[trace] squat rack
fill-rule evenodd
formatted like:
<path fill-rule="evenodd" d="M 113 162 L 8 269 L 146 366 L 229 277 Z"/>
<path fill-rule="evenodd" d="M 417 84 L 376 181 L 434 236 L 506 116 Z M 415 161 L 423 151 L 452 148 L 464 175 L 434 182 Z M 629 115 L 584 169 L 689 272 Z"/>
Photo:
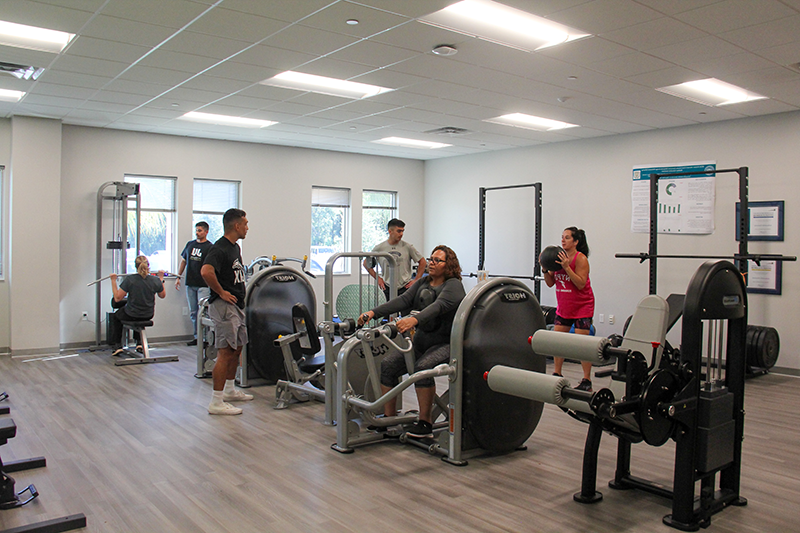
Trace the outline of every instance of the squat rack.
<path fill-rule="evenodd" d="M 752 260 L 758 264 L 762 261 L 797 261 L 796 256 L 785 256 L 778 254 L 750 254 L 748 250 L 749 218 L 750 220 L 748 199 L 749 183 L 749 166 L 730 169 L 668 173 L 650 173 L 650 200 L 649 245 L 648 252 L 639 254 L 621 253 L 615 254 L 615 258 L 632 258 L 639 259 L 640 263 L 649 260 L 649 294 L 657 294 L 657 258 L 733 259 L 737 262 L 736 266 L 743 276 L 747 274 L 748 268 L 747 260 Z M 740 206 L 737 223 L 739 236 L 739 252 L 731 256 L 688 255 L 658 254 L 657 248 L 658 228 L 658 179 L 665 177 L 671 177 L 688 176 L 700 174 L 722 174 L 725 173 L 737 173 L 739 180 L 739 198 Z"/>
<path fill-rule="evenodd" d="M 541 229 L 542 219 L 542 183 L 538 183 L 493 187 L 479 187 L 479 256 L 478 271 L 484 270 L 485 256 L 485 233 L 486 195 L 487 191 L 533 187 L 534 191 L 534 253 L 535 257 L 532 276 L 520 276 L 495 274 L 488 277 L 504 277 L 518 279 L 525 279 L 534 281 L 534 291 L 537 301 L 541 300 L 541 282 L 543 278 L 538 260 L 542 245 Z M 470 273 L 470 278 L 478 275 Z"/>

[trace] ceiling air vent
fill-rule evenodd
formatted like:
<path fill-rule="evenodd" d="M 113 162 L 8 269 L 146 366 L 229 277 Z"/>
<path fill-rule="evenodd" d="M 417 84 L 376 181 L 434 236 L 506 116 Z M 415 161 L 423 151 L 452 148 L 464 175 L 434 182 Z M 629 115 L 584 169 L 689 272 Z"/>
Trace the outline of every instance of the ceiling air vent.
<path fill-rule="evenodd" d="M 439 128 L 423 132 L 427 134 L 441 135 L 456 136 L 465 135 L 473 133 L 467 129 L 449 126 Z"/>
<path fill-rule="evenodd" d="M 36 80 L 45 69 L 32 66 L 4 62 L 0 62 L 0 72 L 9 74 L 19 79 L 24 79 L 26 80 L 31 79 Z"/>

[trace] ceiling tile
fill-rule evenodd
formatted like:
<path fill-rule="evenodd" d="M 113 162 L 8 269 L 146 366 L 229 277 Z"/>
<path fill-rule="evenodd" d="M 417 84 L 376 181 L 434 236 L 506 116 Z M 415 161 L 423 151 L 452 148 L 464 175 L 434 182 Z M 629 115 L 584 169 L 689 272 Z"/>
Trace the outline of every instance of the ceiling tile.
<path fill-rule="evenodd" d="M 407 60 L 420 55 L 419 52 L 404 49 L 397 47 L 369 41 L 361 41 L 331 54 L 327 58 L 366 65 L 378 68 L 386 67 L 398 62 Z"/>
<path fill-rule="evenodd" d="M 70 55 L 93 58 L 104 59 L 111 57 L 120 62 L 131 63 L 135 62 L 152 49 L 151 47 L 128 44 L 105 39 L 101 39 L 85 36 L 79 36 L 70 45 L 68 51 Z"/>
<path fill-rule="evenodd" d="M 219 7 L 206 13 L 189 27 L 191 31 L 203 34 L 234 40 L 256 43 L 279 31 L 287 26 L 287 22 Z M 224 7 L 228 2 L 223 2 Z"/>
<path fill-rule="evenodd" d="M 720 37 L 734 44 L 753 51 L 796 42 L 800 40 L 800 13 L 761 24 L 754 25 L 720 34 Z"/>
<path fill-rule="evenodd" d="M 128 63 L 99 59 L 74 56 L 63 56 L 55 64 L 52 70 L 86 74 L 104 77 L 114 77 L 120 74 L 128 67 Z"/>
<path fill-rule="evenodd" d="M 650 54 L 675 64 L 682 64 L 689 67 L 697 65 L 707 60 L 735 54 L 741 52 L 740 48 L 716 37 L 708 36 L 698 39 L 696 39 L 653 49 L 649 51 Z"/>
<path fill-rule="evenodd" d="M 602 34 L 603 38 L 620 43 L 640 51 L 645 51 L 706 36 L 704 32 L 687 24 L 669 17 L 660 17 L 655 19 Z"/>
<path fill-rule="evenodd" d="M 105 4 L 102 11 L 103 14 L 130 21 L 151 23 L 157 20 L 157 24 L 176 30 L 184 27 L 210 7 L 190 0 L 171 0 L 167 1 L 159 0 L 114 0 Z M 157 13 L 157 18 L 152 15 Z"/>
<path fill-rule="evenodd" d="M 301 25 L 331 32 L 343 34 L 358 38 L 365 38 L 383 31 L 387 28 L 391 28 L 410 21 L 409 17 L 403 16 L 351 2 L 337 2 L 318 12 L 309 16 L 301 21 Z M 357 25 L 349 25 L 346 21 L 352 19 L 359 21 Z"/>
<path fill-rule="evenodd" d="M 161 47 L 165 50 L 197 55 L 218 59 L 225 59 L 245 49 L 250 45 L 243 41 L 222 38 L 190 31 L 183 31 L 176 35 Z"/>
<path fill-rule="evenodd" d="M 358 38 L 298 25 L 292 25 L 264 40 L 262 44 L 273 47 L 320 56 L 328 54 L 358 41 Z"/>
<path fill-rule="evenodd" d="M 581 4 L 574 7 L 559 11 L 548 17 L 553 20 L 585 32 L 597 35 L 658 18 L 660 14 L 656 11 L 632 0 L 597 0 Z"/>
<path fill-rule="evenodd" d="M 137 66 L 161 68 L 194 74 L 206 70 L 220 61 L 217 59 L 191 54 L 183 53 L 160 49 L 152 52 L 138 62 Z"/>
<path fill-rule="evenodd" d="M 250 0 L 225 0 L 224 4 L 224 8 L 240 11 L 246 14 L 251 14 L 288 22 L 296 22 L 333 3 L 339 0 L 304 0 L 300 2 L 292 1 L 293 2 Z"/>
<path fill-rule="evenodd" d="M 712 34 L 718 34 L 764 22 L 792 16 L 798 13 L 778 0 L 726 0 L 674 15 L 677 19 Z"/>
<path fill-rule="evenodd" d="M 93 37 L 99 39 L 143 46 L 150 48 L 157 46 L 174 33 L 173 29 L 158 25 L 131 21 L 101 14 L 93 18 L 81 31 L 81 36 Z"/>

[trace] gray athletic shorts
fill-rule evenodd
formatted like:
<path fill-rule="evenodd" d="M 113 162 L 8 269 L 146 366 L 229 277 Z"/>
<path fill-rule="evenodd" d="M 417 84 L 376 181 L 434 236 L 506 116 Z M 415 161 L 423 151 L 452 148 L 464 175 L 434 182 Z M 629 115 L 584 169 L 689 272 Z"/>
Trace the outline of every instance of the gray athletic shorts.
<path fill-rule="evenodd" d="M 219 298 L 209 304 L 208 308 L 209 318 L 214 322 L 215 330 L 215 346 L 218 348 L 230 348 L 235 350 L 240 347 L 244 346 L 248 341 L 248 337 L 244 310 Z"/>

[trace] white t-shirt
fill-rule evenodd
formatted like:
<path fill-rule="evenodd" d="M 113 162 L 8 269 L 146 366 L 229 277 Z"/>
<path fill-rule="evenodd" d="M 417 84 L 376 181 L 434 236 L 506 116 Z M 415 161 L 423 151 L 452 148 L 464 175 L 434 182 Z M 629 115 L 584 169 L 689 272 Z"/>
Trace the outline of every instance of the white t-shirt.
<path fill-rule="evenodd" d="M 418 263 L 423 256 L 414 246 L 401 240 L 397 244 L 391 245 L 387 240 L 375 246 L 372 251 L 375 252 L 387 252 L 391 254 L 396 258 L 397 264 L 395 271 L 395 276 L 398 288 L 402 287 L 412 280 L 412 260 Z M 378 258 L 382 277 L 388 282 L 386 273 L 387 269 L 387 261 L 382 258 Z"/>

